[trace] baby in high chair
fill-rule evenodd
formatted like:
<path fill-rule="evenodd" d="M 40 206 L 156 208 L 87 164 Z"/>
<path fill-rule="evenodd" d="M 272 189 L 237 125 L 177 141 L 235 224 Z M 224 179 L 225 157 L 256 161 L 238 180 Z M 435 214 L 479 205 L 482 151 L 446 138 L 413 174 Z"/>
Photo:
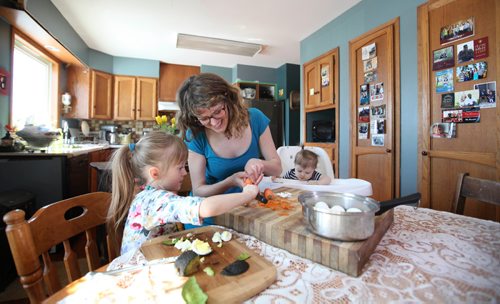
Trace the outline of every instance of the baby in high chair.
<path fill-rule="evenodd" d="M 282 178 L 296 180 L 305 181 L 309 184 L 318 185 L 326 185 L 330 184 L 331 180 L 329 176 L 322 174 L 316 170 L 318 163 L 318 155 L 310 150 L 306 150 L 303 146 L 302 149 L 296 155 L 294 161 L 294 168 L 286 172 Z"/>

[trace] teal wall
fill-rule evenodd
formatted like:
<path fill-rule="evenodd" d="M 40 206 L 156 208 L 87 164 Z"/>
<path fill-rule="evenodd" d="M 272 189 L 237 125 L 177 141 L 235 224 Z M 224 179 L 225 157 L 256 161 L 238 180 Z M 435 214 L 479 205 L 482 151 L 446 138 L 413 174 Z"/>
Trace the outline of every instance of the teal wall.
<path fill-rule="evenodd" d="M 271 68 L 238 64 L 233 68 L 233 82 L 236 82 L 237 80 L 246 81 L 256 81 L 270 83 L 276 83 L 277 77 L 275 68 Z"/>
<path fill-rule="evenodd" d="M 301 41 L 301 63 L 305 63 L 327 51 L 338 46 L 340 51 L 339 55 L 340 61 L 339 77 L 340 83 L 340 105 L 339 172 L 341 178 L 349 178 L 350 158 L 350 135 L 349 70 L 349 41 L 378 26 L 396 17 L 400 17 L 400 45 L 401 63 L 400 67 L 401 75 L 400 81 L 401 87 L 401 195 L 417 192 L 417 153 L 418 133 L 417 50 L 417 8 L 425 0 L 364 0 L 308 37 Z"/>
<path fill-rule="evenodd" d="M 120 57 L 113 57 L 113 74 L 120 75 L 131 75 L 149 77 L 154 77 L 159 78 L 160 66 L 160 61 L 156 60 L 136 59 L 132 58 Z"/>
<path fill-rule="evenodd" d="M 284 107 L 284 141 L 286 146 L 300 145 L 300 109 L 291 110 L 289 97 L 292 90 L 300 91 L 300 65 L 286 63 L 277 69 L 277 100 L 283 100 L 285 104 Z M 279 96 L 279 89 L 283 89 L 283 96 Z"/>
<path fill-rule="evenodd" d="M 0 67 L 9 72 L 10 72 L 11 63 L 10 60 L 10 45 L 11 29 L 10 25 L 0 18 Z M 4 137 L 4 125 L 8 124 L 10 107 L 9 106 L 9 96 L 3 95 L 0 94 L 0 137 Z"/>
<path fill-rule="evenodd" d="M 226 80 L 227 82 L 232 83 L 233 81 L 232 75 L 233 71 L 233 69 L 224 67 L 213 66 L 209 65 L 201 65 L 200 70 L 201 73 L 212 73 L 220 76 Z"/>

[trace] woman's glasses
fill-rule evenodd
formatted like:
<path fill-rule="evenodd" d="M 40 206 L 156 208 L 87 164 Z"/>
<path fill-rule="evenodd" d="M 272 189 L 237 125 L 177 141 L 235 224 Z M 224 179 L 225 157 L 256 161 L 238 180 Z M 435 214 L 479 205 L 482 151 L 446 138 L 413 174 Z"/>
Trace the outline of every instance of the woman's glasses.
<path fill-rule="evenodd" d="M 214 110 L 210 116 L 203 117 L 199 117 L 197 116 L 198 121 L 202 124 L 204 125 L 208 124 L 211 120 L 212 119 L 221 119 L 225 114 L 226 107 L 224 103 L 219 109 Z"/>

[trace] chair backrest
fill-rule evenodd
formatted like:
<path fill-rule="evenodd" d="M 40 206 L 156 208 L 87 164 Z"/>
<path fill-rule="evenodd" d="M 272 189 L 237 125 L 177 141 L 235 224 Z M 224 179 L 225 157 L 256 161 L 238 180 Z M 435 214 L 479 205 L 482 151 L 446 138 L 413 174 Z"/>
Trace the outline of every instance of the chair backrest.
<path fill-rule="evenodd" d="M 82 276 L 78 262 L 77 253 L 72 247 L 74 236 L 81 235 L 85 237 L 85 254 L 89 272 L 103 265 L 98 251 L 100 248 L 103 256 L 108 256 L 109 260 L 113 259 L 116 255 L 114 249 L 105 245 L 98 249 L 98 245 L 112 242 L 104 242 L 98 244 L 99 235 L 104 239 L 105 231 L 102 226 L 105 222 L 111 199 L 111 193 L 99 192 L 93 192 L 53 203 L 38 210 L 30 219 L 26 221 L 24 211 L 17 209 L 6 214 L 3 219 L 7 223 L 6 232 L 10 247 L 21 282 L 29 298 L 31 303 L 39 303 L 60 289 L 62 285 L 49 252 L 51 248 L 62 243 L 64 250 L 64 262 L 68 283 L 74 281 Z M 73 238 L 71 243 L 69 238 Z"/>
<path fill-rule="evenodd" d="M 453 212 L 457 214 L 464 214 L 465 204 L 466 198 L 474 199 L 478 201 L 484 202 L 500 206 L 500 182 L 472 177 L 470 177 L 468 173 L 461 173 L 458 178 L 455 196 L 453 203 Z"/>
<path fill-rule="evenodd" d="M 295 155 L 303 148 L 300 146 L 282 146 L 277 149 L 277 152 L 281 160 L 282 167 L 282 171 L 281 176 L 283 176 L 286 172 L 294 167 L 294 163 Z M 310 150 L 318 155 L 318 164 L 317 169 L 320 173 L 325 174 L 333 179 L 335 178 L 333 169 L 331 161 L 328 155 L 324 149 L 320 147 L 310 146 L 305 146 L 305 149 Z"/>

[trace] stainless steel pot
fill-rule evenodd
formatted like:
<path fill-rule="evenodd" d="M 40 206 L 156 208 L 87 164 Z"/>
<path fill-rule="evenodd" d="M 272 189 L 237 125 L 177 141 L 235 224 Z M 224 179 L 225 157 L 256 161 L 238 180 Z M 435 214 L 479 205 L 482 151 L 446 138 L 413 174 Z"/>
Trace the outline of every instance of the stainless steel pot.
<path fill-rule="evenodd" d="M 367 197 L 346 193 L 324 192 L 306 192 L 299 195 L 298 199 L 301 204 L 304 218 L 310 230 L 316 234 L 327 238 L 344 241 L 357 241 L 366 239 L 372 235 L 375 227 L 375 213 L 380 209 L 379 202 L 373 199 Z M 323 201 L 330 207 L 338 205 L 346 209 L 355 207 L 362 210 L 362 212 L 356 212 L 334 213 L 332 210 L 315 208 L 316 203 Z"/>

